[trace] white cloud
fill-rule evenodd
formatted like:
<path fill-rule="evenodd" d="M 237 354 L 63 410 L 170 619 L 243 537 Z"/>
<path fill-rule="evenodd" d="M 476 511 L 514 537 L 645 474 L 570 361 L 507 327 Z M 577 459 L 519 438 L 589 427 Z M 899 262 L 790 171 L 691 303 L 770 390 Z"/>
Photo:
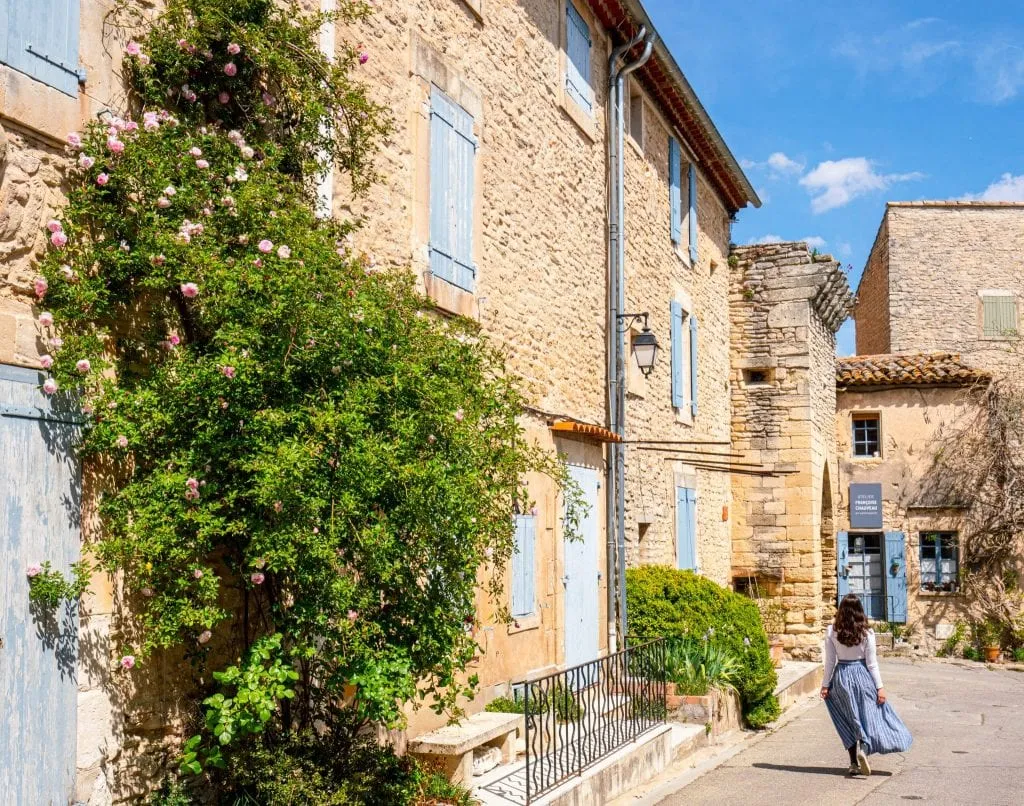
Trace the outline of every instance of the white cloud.
<path fill-rule="evenodd" d="M 845 258 L 843 259 L 849 258 L 852 254 L 852 245 L 847 242 L 840 242 L 837 247 L 837 251 L 840 257 Z"/>
<path fill-rule="evenodd" d="M 812 196 L 811 204 L 812 212 L 817 214 L 846 205 L 854 199 L 867 193 L 885 190 L 894 183 L 921 179 L 925 176 L 918 172 L 898 174 L 881 174 L 875 171 L 872 161 L 862 157 L 852 157 L 839 160 L 830 160 L 822 162 L 814 169 L 799 180 Z"/>
<path fill-rule="evenodd" d="M 800 239 L 806 243 L 810 247 L 814 249 L 820 250 L 824 249 L 827 244 L 826 240 L 820 236 L 806 236 Z"/>
<path fill-rule="evenodd" d="M 768 234 L 757 238 L 753 238 L 748 241 L 748 245 L 761 245 L 779 243 L 783 242 L 784 239 L 780 236 L 775 234 Z"/>
<path fill-rule="evenodd" d="M 1014 44 L 990 44 L 980 50 L 975 60 L 975 77 L 979 86 L 980 100 L 997 104 L 1013 99 L 1024 89 L 1024 49 Z"/>
<path fill-rule="evenodd" d="M 1024 175 L 1014 175 L 1008 172 L 1001 175 L 1000 179 L 990 184 L 985 190 L 978 194 L 966 194 L 961 200 L 970 201 L 974 200 L 983 201 L 1024 201 Z"/>
<path fill-rule="evenodd" d="M 758 196 L 761 200 L 763 204 L 768 204 L 771 200 L 771 195 L 766 187 L 755 188 Z"/>
<path fill-rule="evenodd" d="M 777 173 L 782 174 L 799 174 L 803 172 L 805 165 L 792 159 L 782 152 L 774 152 L 768 157 L 767 166 Z"/>

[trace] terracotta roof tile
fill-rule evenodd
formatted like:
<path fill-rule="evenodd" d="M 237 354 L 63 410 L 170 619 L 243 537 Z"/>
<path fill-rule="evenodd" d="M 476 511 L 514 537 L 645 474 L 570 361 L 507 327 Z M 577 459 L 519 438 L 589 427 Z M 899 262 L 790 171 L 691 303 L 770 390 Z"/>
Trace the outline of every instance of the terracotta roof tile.
<path fill-rule="evenodd" d="M 842 357 L 836 361 L 836 382 L 839 387 L 921 385 L 967 386 L 980 382 L 986 382 L 991 379 L 990 373 L 970 366 L 962 362 L 959 354 L 947 353 L 919 353 L 915 354 L 891 354 Z"/>

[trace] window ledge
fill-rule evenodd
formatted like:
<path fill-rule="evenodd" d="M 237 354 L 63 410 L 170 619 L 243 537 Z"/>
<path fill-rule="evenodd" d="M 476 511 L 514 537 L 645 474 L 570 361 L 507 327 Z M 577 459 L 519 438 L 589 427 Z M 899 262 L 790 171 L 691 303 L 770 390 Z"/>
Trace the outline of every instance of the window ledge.
<path fill-rule="evenodd" d="M 918 598 L 948 599 L 946 598 L 963 598 L 965 594 L 959 592 L 935 591 L 918 590 Z"/>
<path fill-rule="evenodd" d="M 684 246 L 680 243 L 673 244 L 674 250 L 676 255 L 687 268 L 693 270 L 694 265 L 689 256 L 689 246 Z"/>
<path fill-rule="evenodd" d="M 475 295 L 435 275 L 427 270 L 424 274 L 425 295 L 435 303 L 443 312 L 476 320 L 478 312 Z"/>
<path fill-rule="evenodd" d="M 593 113 L 588 113 L 578 105 L 575 101 L 571 99 L 563 86 L 560 95 L 559 105 L 568 116 L 577 126 L 592 144 L 597 142 L 598 138 L 596 122 Z"/>
<path fill-rule="evenodd" d="M 881 456 L 877 457 L 872 457 L 852 456 L 851 458 L 854 462 L 867 464 L 876 463 L 881 463 L 885 461 L 885 457 Z"/>
<path fill-rule="evenodd" d="M 539 613 L 536 613 L 524 616 L 514 617 L 512 622 L 508 626 L 508 634 L 513 635 L 537 629 L 541 626 L 541 618 Z"/>

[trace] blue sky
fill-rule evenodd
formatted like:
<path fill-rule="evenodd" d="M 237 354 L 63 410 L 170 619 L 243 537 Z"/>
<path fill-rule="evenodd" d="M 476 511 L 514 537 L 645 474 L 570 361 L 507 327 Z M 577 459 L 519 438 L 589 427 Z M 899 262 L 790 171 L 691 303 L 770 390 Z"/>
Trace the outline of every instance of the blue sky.
<path fill-rule="evenodd" d="M 859 0 L 855 2 L 762 0 L 713 4 L 703 0 L 644 0 L 656 26 L 763 200 L 763 208 L 740 211 L 732 240 L 741 244 L 772 239 L 809 239 L 813 245 L 851 266 L 850 283 L 856 287 L 887 200 L 976 198 L 1024 201 L 1024 5 L 1013 0 L 961 2 Z M 854 353 L 853 325 L 849 321 L 840 332 L 838 353 Z"/>

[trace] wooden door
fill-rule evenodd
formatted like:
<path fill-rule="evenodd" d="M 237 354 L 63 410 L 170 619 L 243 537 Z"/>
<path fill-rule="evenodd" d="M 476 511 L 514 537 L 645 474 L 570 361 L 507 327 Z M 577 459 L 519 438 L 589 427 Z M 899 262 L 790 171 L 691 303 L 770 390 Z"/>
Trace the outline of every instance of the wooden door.
<path fill-rule="evenodd" d="M 573 666 L 594 660 L 598 657 L 600 628 L 599 613 L 600 598 L 599 583 L 599 475 L 596 469 L 570 465 L 570 474 L 583 490 L 587 511 L 580 520 L 581 540 L 566 540 L 564 544 L 565 572 L 565 666 Z"/>

